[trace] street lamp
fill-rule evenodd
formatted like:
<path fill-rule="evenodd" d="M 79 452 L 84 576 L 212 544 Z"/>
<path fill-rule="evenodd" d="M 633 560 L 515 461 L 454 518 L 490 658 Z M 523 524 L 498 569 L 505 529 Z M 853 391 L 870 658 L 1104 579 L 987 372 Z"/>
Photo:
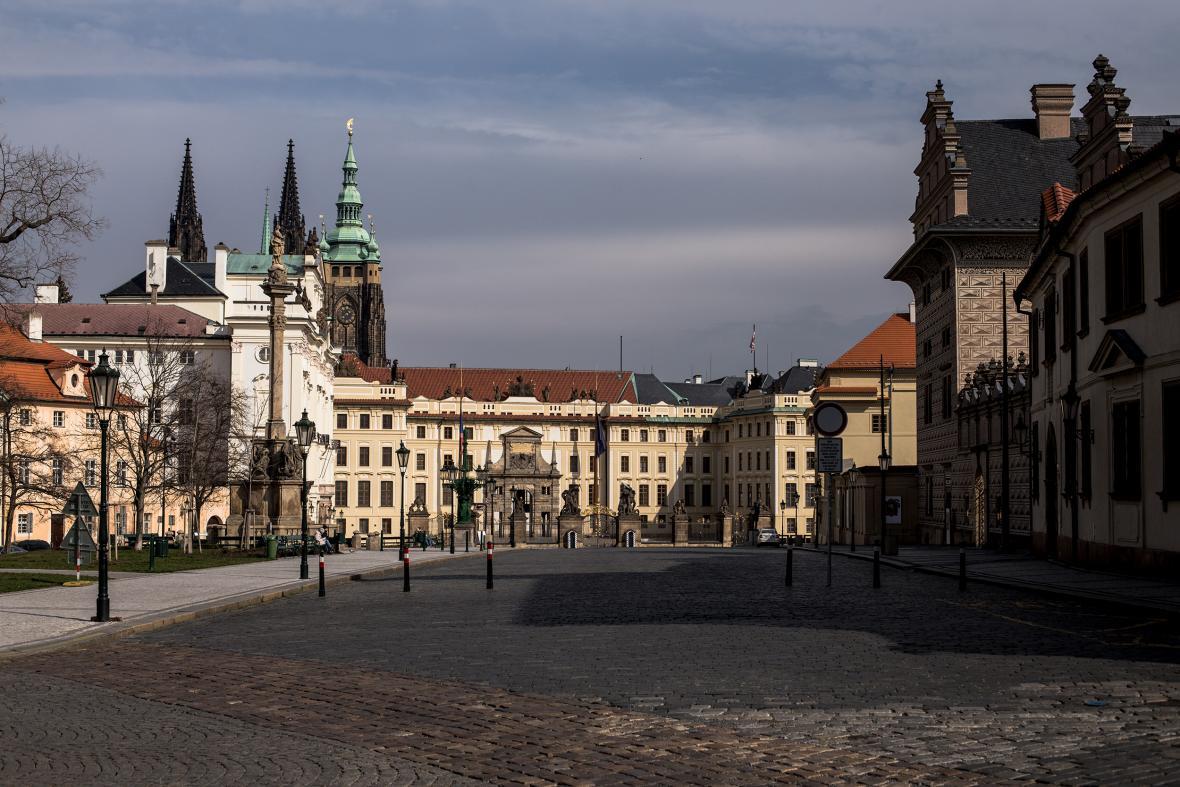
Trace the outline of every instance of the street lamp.
<path fill-rule="evenodd" d="M 99 566 L 98 592 L 96 614 L 92 619 L 97 622 L 110 621 L 109 578 L 109 548 L 107 482 L 108 468 L 108 432 L 109 422 L 116 405 L 120 372 L 108 364 L 108 357 L 105 351 L 100 354 L 99 364 L 88 373 L 93 404 L 99 421 L 101 438 L 100 449 L 101 476 L 100 483 Z"/>
<path fill-rule="evenodd" d="M 884 552 L 886 527 L 886 476 L 890 466 L 891 457 L 886 449 L 879 456 L 880 479 L 881 489 L 881 520 L 880 524 L 881 528 L 879 542 L 880 549 Z"/>
<path fill-rule="evenodd" d="M 301 512 L 301 530 L 302 538 L 300 572 L 300 579 L 309 579 L 307 556 L 308 527 L 307 516 L 307 499 L 308 495 L 307 472 L 306 464 L 309 451 L 315 432 L 315 424 L 309 418 L 306 409 L 304 409 L 301 419 L 295 422 L 294 427 L 296 431 L 298 444 L 302 457 Z"/>
<path fill-rule="evenodd" d="M 404 492 L 406 474 L 410 452 L 401 440 L 399 448 L 396 452 L 400 473 L 400 495 L 399 518 L 399 559 L 404 559 L 405 541 L 405 525 Z M 381 543 L 381 548 L 383 551 L 384 540 L 382 534 Z"/>

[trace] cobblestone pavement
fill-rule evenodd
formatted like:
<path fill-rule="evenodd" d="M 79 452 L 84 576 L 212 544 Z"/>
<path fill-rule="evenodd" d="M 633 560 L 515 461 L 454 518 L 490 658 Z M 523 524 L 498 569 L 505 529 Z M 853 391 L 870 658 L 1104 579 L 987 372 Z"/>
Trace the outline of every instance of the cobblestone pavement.
<path fill-rule="evenodd" d="M 75 770 L 81 784 L 112 774 L 149 774 L 108 745 L 148 728 L 149 745 L 168 750 L 177 736 L 159 730 L 198 730 L 187 757 L 152 765 L 181 784 L 211 779 L 214 772 L 261 783 L 473 780 L 509 782 L 762 784 L 776 781 L 970 783 L 1035 780 L 1066 783 L 1180 783 L 1180 626 L 1162 618 L 980 586 L 960 595 L 953 580 L 886 570 L 881 591 L 872 590 L 870 565 L 836 560 L 833 588 L 825 588 L 823 557 L 797 553 L 794 587 L 783 588 L 784 551 L 775 550 L 589 550 L 498 552 L 495 591 L 484 590 L 482 558 L 421 568 L 411 594 L 400 593 L 400 579 L 350 583 L 322 599 L 307 595 L 138 637 L 7 664 L 5 685 L 21 687 L 0 701 L 0 735 L 58 720 L 54 702 L 82 698 L 61 748 L 84 752 L 103 771 Z M 0 784 L 27 773 L 64 776 L 27 729 L 22 747 L 0 747 Z M 84 734 L 100 719 L 118 722 L 94 743 Z M 124 707 L 112 718 L 101 712 L 108 694 Z M 80 675 L 107 688 L 85 689 L 72 682 Z"/>

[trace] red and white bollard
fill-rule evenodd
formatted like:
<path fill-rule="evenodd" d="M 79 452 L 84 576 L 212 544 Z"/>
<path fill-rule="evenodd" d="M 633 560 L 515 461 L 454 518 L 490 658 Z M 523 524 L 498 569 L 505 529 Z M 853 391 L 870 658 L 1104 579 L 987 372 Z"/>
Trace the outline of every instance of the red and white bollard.
<path fill-rule="evenodd" d="M 319 557 L 319 578 L 318 597 L 326 597 L 325 570 L 325 556 L 322 548 Z"/>
<path fill-rule="evenodd" d="M 409 549 L 406 549 L 403 554 L 403 592 L 410 592 L 410 570 L 411 554 Z"/>
<path fill-rule="evenodd" d="M 75 544 L 74 556 L 75 560 L 75 567 L 76 581 L 80 581 L 80 550 L 79 545 Z"/>
<path fill-rule="evenodd" d="M 486 589 L 493 589 L 493 566 L 494 542 L 490 540 L 487 543 L 486 576 Z"/>

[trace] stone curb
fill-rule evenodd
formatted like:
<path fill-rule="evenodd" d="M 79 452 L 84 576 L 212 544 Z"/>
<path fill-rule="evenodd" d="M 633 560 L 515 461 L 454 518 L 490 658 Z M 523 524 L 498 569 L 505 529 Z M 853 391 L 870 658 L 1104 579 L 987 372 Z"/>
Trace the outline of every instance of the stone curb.
<path fill-rule="evenodd" d="M 98 639 L 129 636 L 211 616 L 223 612 L 239 610 L 307 592 L 318 590 L 318 578 L 266 590 L 253 591 L 147 615 L 132 621 L 120 622 L 0 649 L 0 663 L 28 655 L 52 651 Z M 325 578 L 325 587 L 332 587 L 354 581 L 400 575 L 403 566 L 395 564 Z M 473 556 L 480 553 L 457 553 L 429 561 L 433 563 Z"/>
<path fill-rule="evenodd" d="M 1144 600 L 1131 599 L 1127 597 L 1060 588 L 1025 581 L 989 576 L 972 575 L 968 570 L 968 583 L 978 583 L 1037 593 L 1052 597 L 1090 600 L 1141 611 L 1166 614 L 1171 618 L 1180 618 L 1180 610 L 1173 605 L 1162 605 Z M 958 580 L 958 570 L 924 566 L 882 556 L 879 563 L 884 566 Z M 844 550 L 833 550 L 832 554 L 863 561 L 872 561 L 872 547 L 866 547 L 867 553 L 854 553 Z M 824 555 L 828 552 L 824 548 L 795 546 L 795 549 Z"/>

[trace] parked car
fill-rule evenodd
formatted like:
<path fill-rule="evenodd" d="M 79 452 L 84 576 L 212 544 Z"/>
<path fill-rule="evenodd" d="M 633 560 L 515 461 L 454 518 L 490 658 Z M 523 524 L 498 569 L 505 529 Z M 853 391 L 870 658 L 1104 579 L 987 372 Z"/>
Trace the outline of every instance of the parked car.
<path fill-rule="evenodd" d="M 756 546 L 779 546 L 779 537 L 777 531 L 773 528 L 760 528 L 757 532 L 755 542 Z"/>
<path fill-rule="evenodd" d="M 49 550 L 52 546 L 47 542 L 43 540 L 31 539 L 19 541 L 14 542 L 16 546 L 20 547 L 27 551 Z"/>

